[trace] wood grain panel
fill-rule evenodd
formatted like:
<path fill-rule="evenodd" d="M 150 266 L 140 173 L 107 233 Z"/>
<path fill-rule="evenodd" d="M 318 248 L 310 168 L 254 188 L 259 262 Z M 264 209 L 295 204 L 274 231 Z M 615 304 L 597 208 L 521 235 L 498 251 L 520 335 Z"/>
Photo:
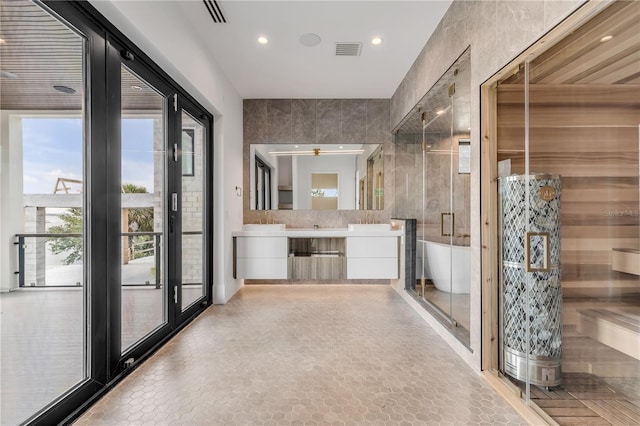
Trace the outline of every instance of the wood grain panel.
<path fill-rule="evenodd" d="M 637 174 L 633 176 L 623 177 L 583 177 L 563 176 L 562 185 L 564 189 L 590 189 L 600 186 L 608 188 L 614 188 L 633 189 L 638 190 L 638 178 Z"/>
<path fill-rule="evenodd" d="M 563 188 L 561 198 L 563 204 L 573 202 L 577 202 L 586 203 L 588 202 L 595 203 L 609 202 L 634 203 L 636 209 L 640 200 L 639 191 L 635 189 L 625 189 L 601 187 L 596 189 L 567 189 Z"/>
<path fill-rule="evenodd" d="M 562 230 L 562 238 L 580 238 L 588 235 L 592 238 L 632 238 L 636 239 L 640 238 L 640 226 L 618 226 L 612 227 L 606 226 L 579 226 L 563 225 Z"/>
<path fill-rule="evenodd" d="M 529 84 L 530 105 L 551 105 L 555 104 L 564 106 L 577 104 L 583 107 L 598 107 L 612 105 L 640 105 L 640 85 L 625 84 L 616 86 L 608 84 Z M 498 89 L 498 102 L 502 105 L 524 105 L 525 86 L 521 84 L 501 85 Z M 636 59 L 633 55 L 627 62 L 636 63 Z"/>
<path fill-rule="evenodd" d="M 615 280 L 621 282 L 629 281 L 634 282 L 638 282 L 638 276 L 630 274 L 614 271 L 611 268 L 610 264 L 562 264 L 562 278 L 571 281 L 597 281 L 601 283 L 606 283 L 610 280 Z"/>
<path fill-rule="evenodd" d="M 561 253 L 561 264 L 571 264 L 582 263 L 595 264 L 599 263 L 606 264 L 611 264 L 612 252 L 611 250 L 595 250 L 591 251 L 579 250 L 565 250 L 563 249 Z"/>
<path fill-rule="evenodd" d="M 543 154 L 537 153 L 530 157 L 530 169 L 532 173 L 553 173 L 561 176 L 584 177 L 621 177 L 638 176 L 638 159 L 634 156 L 622 152 L 618 153 L 609 152 L 600 154 L 593 152 L 585 153 L 547 153 Z M 498 160 L 511 159 L 512 173 L 524 173 L 524 153 L 510 153 L 498 152 Z"/>
<path fill-rule="evenodd" d="M 590 217 L 597 221 L 602 219 L 601 223 L 614 225 L 622 223 L 626 218 L 632 222 L 637 222 L 638 206 L 638 202 L 626 202 L 615 200 L 602 199 L 602 202 L 562 202 L 562 221 L 568 225 L 572 225 L 571 218 L 586 217 Z"/>
<path fill-rule="evenodd" d="M 564 128 L 535 128 L 530 130 L 530 141 L 533 142 L 530 147 L 531 152 L 546 152 L 573 153 L 576 149 L 576 144 L 580 145 L 580 152 L 626 152 L 630 154 L 638 153 L 638 144 L 630 144 L 629 140 L 638 139 L 638 126 L 628 127 L 614 127 Z M 498 127 L 499 152 L 518 151 L 524 152 L 524 145 L 525 137 L 523 125 L 522 127 Z"/>
<path fill-rule="evenodd" d="M 534 128 L 593 127 L 632 127 L 636 128 L 640 122 L 640 109 L 635 105 L 611 105 L 606 108 L 606 114 L 603 114 L 603 108 L 574 108 L 553 104 L 554 105 L 534 106 L 530 109 L 530 127 Z M 499 127 L 523 127 L 525 114 L 524 105 L 512 105 L 500 111 L 500 121 Z"/>
<path fill-rule="evenodd" d="M 630 235 L 629 238 L 592 238 L 588 235 L 583 235 L 582 237 L 572 238 L 562 238 L 562 250 L 578 250 L 582 251 L 603 250 L 609 250 L 613 248 L 621 248 L 625 247 L 632 248 L 637 248 L 638 242 L 637 237 Z"/>
<path fill-rule="evenodd" d="M 611 270 L 612 248 L 640 248 L 640 194 L 639 190 L 640 158 L 638 137 L 640 117 L 640 2 L 615 2 L 553 46 L 544 51 L 531 62 L 528 70 L 529 130 L 529 169 L 531 173 L 550 173 L 562 176 L 561 215 L 561 242 L 562 284 L 566 296 L 611 298 L 640 291 L 640 279 L 632 275 Z M 522 174 L 525 169 L 525 66 L 524 62 L 509 76 L 499 82 L 496 91 L 496 119 L 497 161 L 511 159 L 511 173 Z M 587 424 L 591 421 L 581 415 L 563 418 L 563 423 Z M 614 38 L 607 42 L 600 42 L 605 34 Z"/>
<path fill-rule="evenodd" d="M 640 424 L 640 408 L 633 406 L 630 407 L 623 404 L 617 400 L 585 400 L 584 403 L 589 408 L 614 425 L 627 425 L 631 426 Z"/>

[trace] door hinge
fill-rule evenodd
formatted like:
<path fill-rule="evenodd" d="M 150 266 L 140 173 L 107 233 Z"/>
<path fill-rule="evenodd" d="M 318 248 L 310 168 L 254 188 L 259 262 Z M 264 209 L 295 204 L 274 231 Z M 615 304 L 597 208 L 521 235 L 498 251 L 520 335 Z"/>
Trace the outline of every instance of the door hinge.
<path fill-rule="evenodd" d="M 174 110 L 176 113 L 178 110 L 178 96 L 176 92 L 173 96 L 173 100 Z"/>
<path fill-rule="evenodd" d="M 174 288 L 174 294 L 173 296 L 174 300 L 174 304 L 178 305 L 178 291 L 177 291 L 178 289 L 176 285 Z"/>
<path fill-rule="evenodd" d="M 178 144 L 174 144 L 173 147 L 173 161 L 176 162 L 178 161 Z"/>

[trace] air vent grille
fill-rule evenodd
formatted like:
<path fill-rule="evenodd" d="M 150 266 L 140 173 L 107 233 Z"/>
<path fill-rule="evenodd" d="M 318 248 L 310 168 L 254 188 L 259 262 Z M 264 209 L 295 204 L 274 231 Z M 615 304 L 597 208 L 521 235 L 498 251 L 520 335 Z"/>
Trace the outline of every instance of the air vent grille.
<path fill-rule="evenodd" d="M 362 42 L 336 42 L 335 56 L 360 56 L 362 47 Z"/>
<path fill-rule="evenodd" d="M 203 0 L 204 3 L 214 23 L 226 23 L 226 20 L 219 5 L 216 0 Z"/>

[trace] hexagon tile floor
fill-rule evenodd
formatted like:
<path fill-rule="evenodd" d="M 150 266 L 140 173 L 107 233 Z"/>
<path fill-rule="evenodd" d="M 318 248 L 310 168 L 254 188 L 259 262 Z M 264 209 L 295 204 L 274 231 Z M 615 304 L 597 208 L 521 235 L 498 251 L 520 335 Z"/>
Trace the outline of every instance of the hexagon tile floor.
<path fill-rule="evenodd" d="M 271 424 L 403 425 L 527 424 L 516 412 L 453 352 L 443 340 L 387 285 L 252 285 L 244 287 L 228 304 L 210 308 L 78 419 L 76 425 L 267 425 Z"/>

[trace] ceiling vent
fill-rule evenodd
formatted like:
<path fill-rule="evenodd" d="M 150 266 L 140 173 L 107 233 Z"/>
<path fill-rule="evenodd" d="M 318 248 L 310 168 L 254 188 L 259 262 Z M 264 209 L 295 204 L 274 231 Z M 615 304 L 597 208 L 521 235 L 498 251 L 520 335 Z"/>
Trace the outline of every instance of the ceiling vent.
<path fill-rule="evenodd" d="M 337 42 L 335 50 L 335 56 L 360 56 L 362 47 L 362 42 Z"/>
<path fill-rule="evenodd" d="M 211 17 L 215 23 L 226 23 L 226 20 L 223 14 L 221 9 L 216 0 L 203 0 L 204 3 Z"/>

